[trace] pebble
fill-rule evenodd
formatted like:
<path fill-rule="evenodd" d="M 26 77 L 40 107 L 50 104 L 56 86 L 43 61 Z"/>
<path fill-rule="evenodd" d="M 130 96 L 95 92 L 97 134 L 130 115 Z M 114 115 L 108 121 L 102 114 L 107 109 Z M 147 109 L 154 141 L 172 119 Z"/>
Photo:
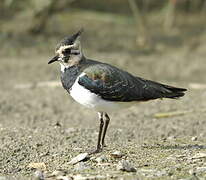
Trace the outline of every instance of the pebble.
<path fill-rule="evenodd" d="M 195 172 L 197 173 L 201 173 L 206 172 L 206 167 L 197 167 Z"/>
<path fill-rule="evenodd" d="M 138 172 L 142 174 L 144 176 L 151 177 L 149 178 L 154 177 L 158 177 L 167 176 L 168 174 L 169 173 L 165 170 L 161 170 L 161 171 L 154 169 L 140 169 Z"/>
<path fill-rule="evenodd" d="M 78 171 L 82 171 L 86 169 L 90 169 L 89 168 L 84 162 L 80 162 L 75 165 L 75 170 Z"/>
<path fill-rule="evenodd" d="M 85 160 L 89 158 L 89 154 L 87 153 L 82 153 L 72 159 L 69 163 L 69 164 L 73 164 L 73 165 L 81 161 Z"/>
<path fill-rule="evenodd" d="M 35 180 L 44 180 L 45 179 L 44 176 L 43 172 L 39 170 L 37 170 L 37 172 L 36 170 L 34 174 Z"/>
<path fill-rule="evenodd" d="M 111 156 L 115 158 L 121 158 L 123 155 L 123 153 L 119 151 L 113 151 L 115 152 L 111 153 Z"/>
<path fill-rule="evenodd" d="M 191 174 L 191 175 L 205 173 L 206 171 L 206 167 L 196 167 L 198 168 L 189 170 L 189 174 Z"/>
<path fill-rule="evenodd" d="M 198 153 L 192 157 L 191 158 L 191 159 L 195 159 L 206 158 L 206 153 Z"/>
<path fill-rule="evenodd" d="M 65 131 L 66 133 L 71 134 L 77 131 L 77 129 L 73 128 L 67 128 Z"/>
<path fill-rule="evenodd" d="M 76 175 L 72 177 L 73 179 L 74 180 L 99 180 L 108 179 L 104 176 L 99 175 L 93 176 L 83 176 L 79 174 L 77 175 Z"/>
<path fill-rule="evenodd" d="M 66 173 L 66 171 L 62 170 L 56 170 L 52 172 L 51 174 L 52 178 L 54 176 L 64 176 Z"/>
<path fill-rule="evenodd" d="M 171 136 L 167 137 L 167 140 L 171 141 L 176 139 L 176 136 Z"/>
<path fill-rule="evenodd" d="M 197 141 L 197 136 L 195 136 L 190 139 L 193 141 Z"/>
<path fill-rule="evenodd" d="M 119 163 L 117 165 L 117 170 L 119 170 L 129 172 L 136 172 L 136 169 L 131 165 L 129 161 L 125 160 L 123 160 L 119 161 Z"/>
<path fill-rule="evenodd" d="M 109 160 L 105 157 L 107 156 L 101 156 L 99 157 L 98 157 L 94 160 L 98 163 L 108 162 L 107 161 Z"/>
<path fill-rule="evenodd" d="M 194 175 L 195 173 L 196 172 L 192 169 L 190 169 L 189 172 L 189 174 Z"/>
<path fill-rule="evenodd" d="M 41 162 L 39 163 L 35 163 L 33 162 L 29 164 L 28 167 L 31 168 L 43 170 L 46 170 L 46 166 L 45 163 Z"/>
<path fill-rule="evenodd" d="M 57 176 L 56 179 L 59 180 L 72 180 L 72 178 L 71 177 L 63 176 Z"/>
<path fill-rule="evenodd" d="M 165 170 L 161 170 L 163 171 L 155 171 L 157 172 L 153 175 L 159 177 L 168 175 L 167 171 Z"/>

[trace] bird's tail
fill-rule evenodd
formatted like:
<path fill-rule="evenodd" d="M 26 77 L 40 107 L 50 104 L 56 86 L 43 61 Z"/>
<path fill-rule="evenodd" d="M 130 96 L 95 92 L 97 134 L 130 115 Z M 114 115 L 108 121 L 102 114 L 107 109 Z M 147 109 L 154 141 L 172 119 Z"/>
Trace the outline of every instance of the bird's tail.
<path fill-rule="evenodd" d="M 183 88 L 179 88 L 171 86 L 165 85 L 161 85 L 167 90 L 163 92 L 164 99 L 165 98 L 169 98 L 176 99 L 181 97 L 185 95 L 185 91 L 187 91 L 187 89 Z"/>
<path fill-rule="evenodd" d="M 147 96 L 149 97 L 148 99 L 166 98 L 170 98 L 175 99 L 179 98 L 185 95 L 185 91 L 187 91 L 187 89 L 183 88 L 179 88 L 171 86 L 156 82 L 148 80 L 146 80 L 146 82 L 150 88 L 150 92 L 147 92 Z"/>

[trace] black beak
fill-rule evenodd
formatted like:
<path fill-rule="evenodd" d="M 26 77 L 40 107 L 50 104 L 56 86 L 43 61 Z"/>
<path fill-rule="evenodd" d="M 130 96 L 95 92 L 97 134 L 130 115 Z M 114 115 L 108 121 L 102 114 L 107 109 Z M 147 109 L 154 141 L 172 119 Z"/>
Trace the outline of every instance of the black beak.
<path fill-rule="evenodd" d="M 52 58 L 48 63 L 49 64 L 54 63 L 52 62 L 58 61 L 58 58 L 60 57 L 56 56 Z"/>

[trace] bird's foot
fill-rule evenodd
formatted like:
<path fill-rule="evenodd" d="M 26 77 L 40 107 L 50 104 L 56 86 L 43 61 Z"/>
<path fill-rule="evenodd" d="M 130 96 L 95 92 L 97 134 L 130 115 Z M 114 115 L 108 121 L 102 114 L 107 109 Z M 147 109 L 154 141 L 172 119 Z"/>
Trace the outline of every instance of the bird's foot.
<path fill-rule="evenodd" d="M 103 147 L 107 147 L 107 146 L 104 142 Z"/>
<path fill-rule="evenodd" d="M 89 150 L 88 154 L 90 155 L 93 154 L 99 153 L 103 151 L 103 149 L 101 148 L 97 148 L 93 150 Z"/>

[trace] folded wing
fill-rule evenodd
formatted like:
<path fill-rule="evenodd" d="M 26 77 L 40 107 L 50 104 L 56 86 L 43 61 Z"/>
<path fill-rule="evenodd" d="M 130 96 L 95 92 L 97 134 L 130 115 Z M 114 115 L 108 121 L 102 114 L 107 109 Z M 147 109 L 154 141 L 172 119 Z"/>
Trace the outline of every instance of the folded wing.
<path fill-rule="evenodd" d="M 103 98 L 103 99 L 111 101 L 129 102 L 132 101 L 144 101 L 161 98 L 178 98 L 184 96 L 184 92 L 187 89 L 173 87 L 152 81 L 143 79 L 132 75 L 126 72 L 114 67 L 107 64 L 97 64 L 84 69 L 84 75 L 80 77 L 78 83 L 87 89 Z"/>

